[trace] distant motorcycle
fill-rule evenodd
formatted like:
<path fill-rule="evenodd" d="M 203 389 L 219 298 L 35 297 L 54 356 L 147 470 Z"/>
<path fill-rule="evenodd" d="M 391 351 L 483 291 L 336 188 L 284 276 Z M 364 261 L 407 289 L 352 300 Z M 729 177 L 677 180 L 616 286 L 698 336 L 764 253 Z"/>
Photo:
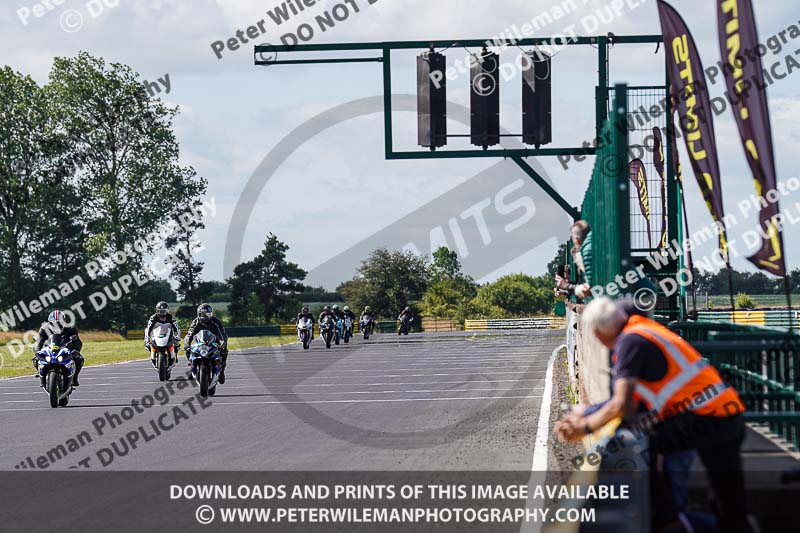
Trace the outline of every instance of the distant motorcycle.
<path fill-rule="evenodd" d="M 309 349 L 312 335 L 313 331 L 313 321 L 308 318 L 304 318 L 299 320 L 297 324 L 298 336 L 302 343 L 304 349 Z"/>
<path fill-rule="evenodd" d="M 398 335 L 407 335 L 409 334 L 412 318 L 405 315 L 400 318 L 400 323 L 398 331 Z"/>
<path fill-rule="evenodd" d="M 151 359 L 155 368 L 158 370 L 159 377 L 159 381 L 165 381 L 170 379 L 172 369 L 178 361 L 177 352 L 179 349 L 179 332 L 177 338 L 173 331 L 172 325 L 167 323 L 159 323 L 154 325 L 150 333 L 149 344 L 151 351 Z"/>
<path fill-rule="evenodd" d="M 343 325 L 343 339 L 346 344 L 349 343 L 350 338 L 353 336 L 353 320 L 349 317 L 345 317 Z"/>
<path fill-rule="evenodd" d="M 374 322 L 373 318 L 369 316 L 361 317 L 360 324 L 360 329 L 363 335 L 364 340 L 368 340 L 373 331 L 374 327 Z"/>
<path fill-rule="evenodd" d="M 335 324 L 334 344 L 339 345 L 341 340 L 344 335 L 344 323 L 342 319 L 337 319 Z"/>
<path fill-rule="evenodd" d="M 326 344 L 326 348 L 330 349 L 333 338 L 335 334 L 334 330 L 337 329 L 332 319 L 329 315 L 322 318 L 320 325 L 320 334 Z"/>
<path fill-rule="evenodd" d="M 48 344 L 41 350 L 36 353 L 38 374 L 40 378 L 40 385 L 49 396 L 51 408 L 66 407 L 73 389 L 73 383 L 76 367 L 75 363 L 72 358 L 70 344 L 76 340 L 75 336 L 68 339 L 59 334 L 55 334 L 49 340 Z"/>
<path fill-rule="evenodd" d="M 192 375 L 198 383 L 200 387 L 200 393 L 202 397 L 214 396 L 216 393 L 216 388 L 222 368 L 222 359 L 220 353 L 220 347 L 216 336 L 208 330 L 203 330 L 196 334 L 192 340 L 190 352 L 190 363 Z"/>

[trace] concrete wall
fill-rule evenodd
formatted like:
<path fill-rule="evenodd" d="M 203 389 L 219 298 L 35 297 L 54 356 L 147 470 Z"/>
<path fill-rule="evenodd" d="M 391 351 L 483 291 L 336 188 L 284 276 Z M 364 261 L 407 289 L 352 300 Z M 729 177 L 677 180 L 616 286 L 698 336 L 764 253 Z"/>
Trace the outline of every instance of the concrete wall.
<path fill-rule="evenodd" d="M 575 388 L 579 391 L 580 401 L 585 404 L 596 403 L 608 399 L 610 394 L 610 383 L 609 350 L 598 341 L 595 336 L 588 331 L 582 319 L 581 313 L 583 306 L 569 306 L 568 312 L 567 345 L 570 352 L 569 356 L 571 379 Z M 577 323 L 577 329 L 572 325 Z"/>

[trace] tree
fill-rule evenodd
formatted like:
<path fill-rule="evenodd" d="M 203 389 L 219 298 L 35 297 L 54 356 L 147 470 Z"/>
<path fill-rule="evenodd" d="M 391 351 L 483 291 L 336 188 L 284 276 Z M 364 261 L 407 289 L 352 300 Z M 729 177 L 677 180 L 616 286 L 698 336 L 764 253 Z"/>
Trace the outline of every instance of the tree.
<path fill-rule="evenodd" d="M 350 306 L 360 309 L 367 305 L 372 306 L 378 316 L 393 318 L 405 307 L 420 299 L 428 286 L 430 275 L 428 262 L 426 258 L 407 251 L 390 251 L 385 248 L 379 248 L 372 253 L 367 260 L 363 261 L 356 276 L 351 280 L 340 285 L 337 291 L 343 295 Z"/>
<path fill-rule="evenodd" d="M 198 299 L 203 302 L 231 302 L 231 287 L 225 282 L 211 280 L 213 281 L 205 281 L 198 283 L 196 292 Z"/>
<path fill-rule="evenodd" d="M 16 72 L 7 66 L 0 69 L 0 269 L 4 273 L 0 278 L 0 302 L 5 308 L 30 295 L 32 287 L 27 275 L 36 273 L 36 256 L 31 253 L 44 226 L 53 223 L 53 219 L 43 217 L 41 211 L 47 208 L 61 210 L 58 222 L 70 222 L 74 208 L 64 201 L 64 196 L 70 196 L 69 186 L 65 181 L 73 167 L 67 156 L 65 142 L 52 118 L 52 110 L 46 94 L 30 77 Z M 64 271 L 57 272 L 57 263 L 49 268 L 48 274 L 58 278 Z M 27 260 L 31 269 L 26 273 L 25 264 Z"/>
<path fill-rule="evenodd" d="M 563 242 L 559 244 L 557 252 L 555 257 L 548 263 L 547 268 L 548 273 L 553 277 L 557 273 L 559 268 L 563 265 L 567 264 L 567 256 L 568 242 Z"/>
<path fill-rule="evenodd" d="M 501 277 L 494 282 L 481 287 L 472 303 L 478 313 L 487 318 L 500 318 L 519 317 L 550 312 L 555 302 L 555 297 L 552 290 L 552 279 L 548 276 L 540 276 L 535 278 L 524 274 L 513 274 Z"/>
<path fill-rule="evenodd" d="M 229 310 L 233 322 L 238 324 L 269 323 L 277 318 L 287 318 L 293 314 L 298 300 L 297 296 L 303 291 L 302 281 L 307 273 L 296 264 L 286 260 L 286 253 L 290 248 L 278 239 L 274 234 L 270 233 L 261 254 L 252 260 L 241 264 L 235 267 L 233 276 L 228 280 L 231 290 L 231 303 Z"/>
<path fill-rule="evenodd" d="M 137 74 L 128 66 L 116 63 L 107 64 L 104 60 L 83 52 L 72 58 L 56 58 L 46 90 L 59 130 L 63 132 L 70 148 L 70 158 L 80 164 L 74 176 L 82 201 L 79 210 L 91 235 L 87 247 L 92 255 L 108 255 L 129 250 L 137 239 L 145 238 L 167 220 L 174 219 L 206 191 L 206 181 L 198 177 L 193 169 L 179 165 L 179 149 L 171 124 L 179 109 L 166 107 L 160 99 L 148 95 Z M 125 273 L 140 270 L 143 261 L 141 256 L 132 253 L 127 262 L 109 275 L 112 281 Z M 129 294 L 116 306 L 120 322 L 129 327 L 133 321 L 126 311 L 131 299 Z M 153 251 L 155 244 L 152 239 L 146 239 L 146 252 Z"/>
<path fill-rule="evenodd" d="M 440 318 L 450 318 L 461 322 L 473 311 L 470 302 L 477 294 L 477 286 L 472 277 L 465 275 L 461 272 L 461 266 L 456 252 L 452 251 L 445 247 L 440 247 L 433 254 L 433 262 L 431 266 L 431 281 L 421 300 L 420 307 L 421 313 L 426 316 Z"/>
<path fill-rule="evenodd" d="M 179 229 L 167 237 L 164 244 L 171 253 L 169 261 L 171 270 L 170 277 L 178 283 L 177 292 L 185 302 L 191 303 L 192 307 L 197 307 L 201 302 L 202 298 L 198 287 L 202 282 L 200 277 L 205 263 L 195 260 L 195 251 L 201 247 L 196 235 L 199 230 L 206 227 L 200 219 L 191 219 L 185 223 L 176 225 Z"/>

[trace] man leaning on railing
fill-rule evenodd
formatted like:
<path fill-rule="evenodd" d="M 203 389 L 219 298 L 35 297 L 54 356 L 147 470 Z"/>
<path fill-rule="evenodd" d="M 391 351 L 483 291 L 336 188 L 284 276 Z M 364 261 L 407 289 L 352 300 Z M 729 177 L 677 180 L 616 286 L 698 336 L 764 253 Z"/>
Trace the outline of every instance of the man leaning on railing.
<path fill-rule="evenodd" d="M 679 525 L 678 510 L 665 475 L 657 467 L 656 458 L 678 451 L 696 449 L 706 469 L 714 495 L 719 504 L 718 518 L 721 532 L 749 532 L 740 449 L 745 433 L 743 417 L 744 406 L 735 390 L 727 386 L 714 368 L 706 363 L 697 351 L 682 338 L 649 318 L 628 314 L 609 298 L 602 297 L 594 300 L 584 309 L 583 320 L 601 343 L 614 351 L 612 357 L 614 385 L 611 399 L 591 414 L 570 413 L 556 426 L 561 439 L 575 441 L 600 428 L 613 419 L 633 416 L 641 402 L 653 415 L 647 427 L 650 441 L 650 464 L 654 530 Z"/>

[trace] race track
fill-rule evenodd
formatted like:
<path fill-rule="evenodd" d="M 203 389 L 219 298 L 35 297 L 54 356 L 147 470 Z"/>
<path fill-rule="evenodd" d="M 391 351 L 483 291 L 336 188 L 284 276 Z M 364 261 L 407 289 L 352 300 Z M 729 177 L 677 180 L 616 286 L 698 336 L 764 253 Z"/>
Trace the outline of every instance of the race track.
<path fill-rule="evenodd" d="M 212 458 L 216 470 L 530 470 L 547 360 L 563 339 L 563 331 L 536 331 L 498 334 L 448 333 L 414 334 L 401 338 L 387 333 L 327 350 L 318 339 L 307 352 L 298 345 L 233 352 L 230 357 L 227 383 L 218 387 L 217 395 L 201 405 L 196 385 L 185 379 L 185 362 L 176 367 L 169 385 L 159 383 L 156 372 L 147 361 L 86 368 L 81 376 L 81 386 L 73 395 L 68 408 L 52 409 L 33 376 L 0 381 L 0 469 L 64 469 L 77 466 L 100 470 L 198 470 L 198 457 Z"/>

